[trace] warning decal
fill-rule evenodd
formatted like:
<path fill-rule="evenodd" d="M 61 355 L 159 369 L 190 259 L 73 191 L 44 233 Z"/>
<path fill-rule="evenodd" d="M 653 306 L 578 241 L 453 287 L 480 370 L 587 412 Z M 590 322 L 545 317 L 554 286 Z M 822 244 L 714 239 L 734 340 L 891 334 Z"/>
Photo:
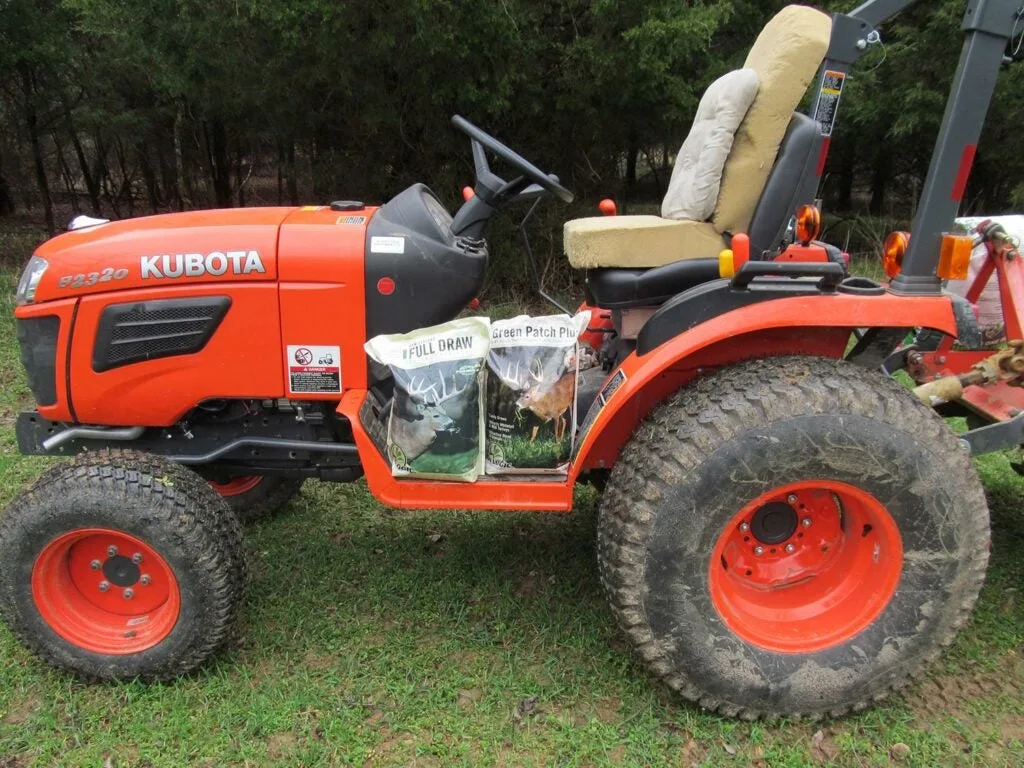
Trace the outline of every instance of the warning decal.
<path fill-rule="evenodd" d="M 824 70 L 814 115 L 814 119 L 820 124 L 825 137 L 831 136 L 837 113 L 838 107 L 846 77 L 846 73 L 830 70 Z"/>
<path fill-rule="evenodd" d="M 341 363 L 340 346 L 288 345 L 287 350 L 287 361 L 289 376 L 289 393 L 341 393 Z"/>

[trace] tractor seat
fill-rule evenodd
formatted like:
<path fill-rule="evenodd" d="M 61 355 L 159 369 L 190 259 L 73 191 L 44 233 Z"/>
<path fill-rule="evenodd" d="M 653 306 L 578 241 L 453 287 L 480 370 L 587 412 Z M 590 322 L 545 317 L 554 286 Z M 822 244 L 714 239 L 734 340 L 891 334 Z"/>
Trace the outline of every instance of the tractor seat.
<path fill-rule="evenodd" d="M 576 220 L 595 228 L 605 222 L 613 226 L 605 230 L 605 237 L 614 234 L 625 249 L 646 248 L 653 252 L 675 249 L 676 259 L 657 267 L 592 268 L 586 270 L 586 287 L 589 304 L 608 309 L 617 309 L 660 305 L 670 298 L 696 285 L 719 277 L 718 253 L 729 245 L 727 235 L 719 235 L 708 222 L 674 221 L 653 216 L 618 216 Z M 817 166 L 823 141 L 820 124 L 805 115 L 794 113 L 749 227 L 750 251 L 754 258 L 779 246 L 785 234 L 794 211 L 801 205 L 813 201 L 818 181 Z M 687 244 L 687 256 L 679 251 L 679 237 Z"/>
<path fill-rule="evenodd" d="M 750 234 L 752 254 L 758 254 L 780 243 L 792 212 L 801 204 L 811 202 L 817 189 L 819 161 L 823 140 L 820 126 L 808 117 L 794 113 L 825 56 L 831 35 L 830 17 L 806 6 L 791 5 L 783 9 L 765 26 L 748 55 L 743 68 L 715 81 L 702 98 L 691 132 L 680 151 L 660 216 L 619 216 L 576 219 L 565 223 L 564 249 L 573 267 L 587 270 L 587 285 L 598 306 L 611 301 L 623 307 L 650 305 L 717 274 L 717 254 L 728 245 L 733 231 Z M 675 266 L 682 261 L 706 262 L 693 267 Z"/>

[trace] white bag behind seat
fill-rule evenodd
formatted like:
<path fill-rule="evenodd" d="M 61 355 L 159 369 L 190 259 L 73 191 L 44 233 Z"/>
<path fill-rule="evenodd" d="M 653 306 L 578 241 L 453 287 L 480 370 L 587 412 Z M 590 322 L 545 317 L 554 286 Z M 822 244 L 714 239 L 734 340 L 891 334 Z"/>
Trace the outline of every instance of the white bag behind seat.
<path fill-rule="evenodd" d="M 735 133 L 757 95 L 759 84 L 758 74 L 752 69 L 741 69 L 730 72 L 716 80 L 705 92 L 700 102 L 690 131 L 677 156 L 667 192 L 662 203 L 661 214 L 663 218 L 676 220 L 705 221 L 711 218 L 717 202 L 725 164 L 733 145 Z"/>

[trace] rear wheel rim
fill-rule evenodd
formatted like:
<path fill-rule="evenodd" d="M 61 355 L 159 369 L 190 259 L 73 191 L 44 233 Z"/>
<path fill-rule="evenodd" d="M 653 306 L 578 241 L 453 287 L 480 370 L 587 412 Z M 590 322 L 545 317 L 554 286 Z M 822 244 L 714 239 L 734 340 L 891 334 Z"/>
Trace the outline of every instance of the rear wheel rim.
<path fill-rule="evenodd" d="M 783 653 L 814 653 L 841 644 L 870 626 L 888 605 L 899 583 L 903 561 L 902 541 L 897 524 L 884 505 L 867 492 L 849 484 L 830 481 L 809 481 L 782 486 L 756 498 L 731 519 L 717 539 L 709 565 L 709 591 L 716 610 L 727 626 L 744 641 L 759 647 Z"/>
<path fill-rule="evenodd" d="M 231 497 L 241 495 L 254 489 L 263 480 L 263 476 L 256 475 L 252 476 L 237 476 L 223 482 L 213 481 L 209 481 L 211 486 L 223 497 Z"/>
<path fill-rule="evenodd" d="M 98 654 L 123 655 L 144 651 L 163 641 L 173 630 L 180 612 L 180 591 L 172 569 L 153 548 L 134 536 L 107 528 L 87 528 L 66 533 L 47 544 L 34 562 L 31 581 L 33 599 L 42 618 L 55 633 L 75 646 Z"/>

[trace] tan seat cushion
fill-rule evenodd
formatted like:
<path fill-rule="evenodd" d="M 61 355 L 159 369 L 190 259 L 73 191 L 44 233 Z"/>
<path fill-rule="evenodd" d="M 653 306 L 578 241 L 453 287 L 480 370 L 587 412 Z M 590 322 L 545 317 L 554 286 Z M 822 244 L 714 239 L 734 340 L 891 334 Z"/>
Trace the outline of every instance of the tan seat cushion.
<path fill-rule="evenodd" d="M 567 221 L 564 227 L 564 249 L 572 266 L 579 269 L 606 267 L 639 268 L 655 267 L 680 260 L 700 258 L 716 258 L 721 250 L 726 247 L 722 237 L 710 223 L 681 220 L 669 220 L 651 215 L 629 215 L 625 216 L 593 217 Z"/>
<path fill-rule="evenodd" d="M 828 48 L 831 32 L 831 20 L 828 15 L 807 6 L 791 5 L 783 9 L 765 26 L 748 55 L 743 67 L 757 71 L 760 83 L 758 93 L 737 132 L 725 167 L 713 222 L 719 232 L 745 232 L 749 225 L 789 122 L 817 71 Z"/>

